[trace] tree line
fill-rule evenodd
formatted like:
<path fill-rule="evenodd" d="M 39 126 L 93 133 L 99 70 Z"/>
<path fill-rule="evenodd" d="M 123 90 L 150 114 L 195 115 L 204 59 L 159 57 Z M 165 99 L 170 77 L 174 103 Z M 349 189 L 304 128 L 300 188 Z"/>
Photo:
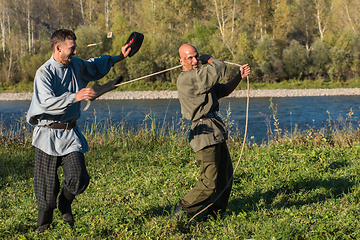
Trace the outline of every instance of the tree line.
<path fill-rule="evenodd" d="M 358 33 L 360 29 L 360 0 L 174 0 L 49 0 L 0 0 L 0 27 L 1 31 L 0 64 L 0 83 L 17 83 L 23 81 L 33 81 L 36 70 L 52 55 L 49 40 L 52 32 L 63 27 L 74 30 L 77 36 L 77 56 L 86 59 L 104 54 L 117 55 L 132 31 L 142 32 L 145 37 L 142 47 L 137 54 L 115 66 L 106 78 L 112 78 L 116 75 L 122 75 L 128 80 L 178 65 L 178 47 L 184 43 L 190 43 L 197 47 L 200 54 L 209 54 L 216 58 L 240 64 L 249 63 L 252 68 L 252 81 L 278 82 L 287 79 L 306 79 L 344 81 L 359 77 L 360 69 L 360 38 Z M 149 81 L 175 81 L 179 72 L 171 71 L 166 73 L 152 77 Z M 101 42 L 100 44 L 88 48 L 88 44 Z M 112 32 L 112 37 L 107 36 L 107 32 Z M 238 70 L 229 68 L 229 72 Z"/>

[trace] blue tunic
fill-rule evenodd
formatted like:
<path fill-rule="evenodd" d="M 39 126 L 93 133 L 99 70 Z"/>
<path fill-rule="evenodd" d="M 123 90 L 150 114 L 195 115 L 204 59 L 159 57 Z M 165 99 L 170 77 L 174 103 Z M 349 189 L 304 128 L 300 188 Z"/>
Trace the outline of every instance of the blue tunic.
<path fill-rule="evenodd" d="M 81 89 L 86 87 L 89 81 L 99 80 L 107 74 L 115 63 L 119 61 L 117 56 L 112 57 L 104 54 L 103 56 L 86 61 L 76 57 L 73 57 L 70 65 L 63 64 L 54 60 L 53 56 L 37 70 L 34 81 L 34 91 L 30 107 L 27 113 L 27 122 L 35 127 L 33 133 L 32 144 L 49 155 L 62 156 L 72 152 L 77 151 L 84 153 L 88 151 L 89 147 L 85 138 L 77 126 L 70 130 L 41 127 L 56 122 L 69 123 L 79 119 L 81 112 L 81 102 L 75 102 L 75 94 Z"/>

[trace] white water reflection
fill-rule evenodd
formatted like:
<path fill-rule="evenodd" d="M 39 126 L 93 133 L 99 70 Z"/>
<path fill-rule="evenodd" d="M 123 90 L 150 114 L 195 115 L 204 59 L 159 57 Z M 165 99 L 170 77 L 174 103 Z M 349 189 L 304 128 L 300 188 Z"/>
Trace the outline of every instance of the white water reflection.
<path fill-rule="evenodd" d="M 121 123 L 128 127 L 136 128 L 146 123 L 150 124 L 153 119 L 161 126 L 165 124 L 179 124 L 181 117 L 180 105 L 178 99 L 166 100 L 98 100 L 94 101 L 86 112 L 83 112 L 79 122 L 80 128 L 90 124 L 95 121 L 115 125 Z M 272 101 L 277 108 L 277 115 L 279 123 L 279 128 L 290 133 L 296 124 L 302 130 L 312 128 L 319 129 L 325 126 L 329 117 L 328 111 L 332 120 L 341 118 L 345 119 L 349 117 L 347 115 L 352 108 L 354 124 L 360 118 L 360 97 L 354 96 L 329 96 L 327 97 L 297 97 L 273 98 Z M 269 108 L 270 104 L 270 98 L 250 98 L 248 136 L 254 136 L 256 142 L 267 141 L 267 134 L 269 125 L 274 130 L 273 110 Z M 227 110 L 231 109 L 230 122 L 233 122 L 232 133 L 239 131 L 243 134 L 245 125 L 246 102 L 246 98 L 226 98 L 221 100 L 220 115 L 227 116 Z M 22 123 L 31 101 L 0 101 L 1 126 L 8 128 L 12 125 Z M 270 120 L 268 126 L 266 124 L 266 119 Z"/>

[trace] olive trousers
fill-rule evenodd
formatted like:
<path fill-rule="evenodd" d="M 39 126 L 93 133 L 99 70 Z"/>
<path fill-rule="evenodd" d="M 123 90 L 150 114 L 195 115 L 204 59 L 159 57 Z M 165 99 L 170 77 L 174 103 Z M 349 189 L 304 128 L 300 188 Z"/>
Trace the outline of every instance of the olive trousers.
<path fill-rule="evenodd" d="M 225 142 L 214 145 L 209 146 L 197 152 L 196 153 L 196 158 L 201 170 L 199 179 L 194 188 L 189 191 L 182 200 L 179 201 L 178 206 L 181 206 L 186 212 L 191 213 L 197 211 L 200 207 L 205 207 L 211 203 L 213 203 L 211 210 L 224 212 L 226 209 L 232 186 L 232 180 L 233 168 L 229 152 Z M 214 201 L 220 194 L 222 195 L 214 202 Z M 225 188 L 225 192 L 221 193 Z M 227 186 L 228 182 L 230 186 Z"/>

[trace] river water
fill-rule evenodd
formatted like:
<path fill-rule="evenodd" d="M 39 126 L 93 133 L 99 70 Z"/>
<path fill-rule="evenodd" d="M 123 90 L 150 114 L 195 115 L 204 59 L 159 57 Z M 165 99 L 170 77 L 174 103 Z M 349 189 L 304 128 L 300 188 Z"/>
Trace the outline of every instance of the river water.
<path fill-rule="evenodd" d="M 252 137 L 257 142 L 267 141 L 270 128 L 273 133 L 276 128 L 274 118 L 275 108 L 278 121 L 278 127 L 284 131 L 292 133 L 296 125 L 300 130 L 304 130 L 312 128 L 319 129 L 325 127 L 330 118 L 333 125 L 340 121 L 350 120 L 348 115 L 352 109 L 352 120 L 353 125 L 359 126 L 358 121 L 360 117 L 360 96 L 323 96 L 321 97 L 288 97 L 272 98 L 273 108 L 270 108 L 270 98 L 251 98 L 249 106 L 249 116 L 248 137 Z M 82 113 L 78 123 L 83 131 L 88 126 L 95 122 L 100 124 L 111 125 L 115 125 L 122 124 L 127 128 L 131 127 L 135 129 L 150 124 L 154 120 L 160 127 L 169 125 L 179 126 L 181 121 L 181 114 L 180 105 L 178 99 L 167 99 L 165 100 L 97 100 L 93 102 L 88 110 Z M 245 126 L 246 106 L 246 98 L 225 98 L 220 101 L 220 113 L 225 119 L 229 112 L 230 133 L 233 134 L 239 133 L 243 135 Z M 0 125 L 4 131 L 16 128 L 13 126 L 29 126 L 24 123 L 24 119 L 31 101 L 0 101 Z"/>

